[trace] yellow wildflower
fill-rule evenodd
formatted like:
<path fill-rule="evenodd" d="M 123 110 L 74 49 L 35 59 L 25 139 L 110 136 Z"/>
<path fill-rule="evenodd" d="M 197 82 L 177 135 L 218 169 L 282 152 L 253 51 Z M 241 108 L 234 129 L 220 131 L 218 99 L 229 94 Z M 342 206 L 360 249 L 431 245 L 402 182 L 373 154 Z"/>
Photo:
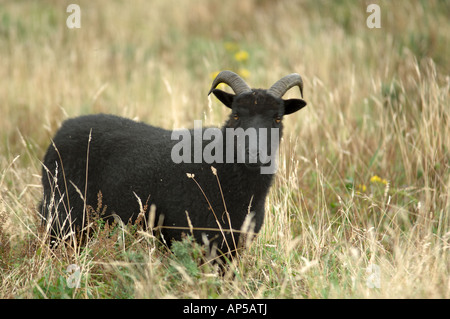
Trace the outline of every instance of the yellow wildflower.
<path fill-rule="evenodd" d="M 359 184 L 357 187 L 358 190 L 362 192 L 366 192 L 367 188 L 366 185 L 362 184 Z"/>
<path fill-rule="evenodd" d="M 245 68 L 241 68 L 240 70 L 239 68 L 238 74 L 243 78 L 249 78 L 250 74 L 250 71 L 249 70 Z"/>
<path fill-rule="evenodd" d="M 376 175 L 375 175 L 371 177 L 370 182 L 375 183 L 381 183 L 385 185 L 388 183 L 386 179 L 382 179 L 382 178 Z"/>
<path fill-rule="evenodd" d="M 380 182 L 381 180 L 381 178 L 379 176 L 375 175 L 371 177 L 370 182 L 374 183 L 376 182 Z"/>
<path fill-rule="evenodd" d="M 233 53 L 233 52 L 237 52 L 239 49 L 239 45 L 237 43 L 229 41 L 228 41 L 224 43 L 224 48 L 225 46 L 226 51 Z"/>
<path fill-rule="evenodd" d="M 239 62 L 243 62 L 247 61 L 249 57 L 249 53 L 248 52 L 244 50 L 237 51 L 234 55 L 235 60 Z"/>

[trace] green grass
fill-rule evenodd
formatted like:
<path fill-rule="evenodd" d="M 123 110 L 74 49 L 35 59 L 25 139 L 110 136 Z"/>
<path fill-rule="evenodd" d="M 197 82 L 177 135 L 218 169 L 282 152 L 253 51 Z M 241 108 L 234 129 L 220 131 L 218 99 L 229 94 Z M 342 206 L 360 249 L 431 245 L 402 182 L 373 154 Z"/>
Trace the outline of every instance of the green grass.
<path fill-rule="evenodd" d="M 0 298 L 450 298 L 450 136 L 449 113 L 450 38 L 449 6 L 446 1 L 375 1 L 381 8 L 381 29 L 367 29 L 366 24 L 368 1 L 185 1 L 134 1 L 132 6 L 123 1 L 80 1 L 82 29 L 69 30 L 66 26 L 66 2 L 60 1 L 20 2 L 2 0 L 0 16 L 0 234 Z M 167 128 L 191 127 L 195 119 L 203 119 L 207 125 L 221 125 L 229 111 L 207 93 L 215 73 L 224 69 L 231 69 L 241 74 L 251 86 L 266 88 L 286 74 L 297 72 L 304 78 L 304 99 L 309 103 L 306 108 L 286 119 L 277 177 L 267 200 L 265 222 L 261 231 L 224 275 L 204 257 L 204 249 L 187 237 L 170 251 L 151 234 L 134 225 L 124 227 L 96 224 L 91 240 L 81 249 L 60 248 L 49 250 L 35 209 L 43 193 L 40 185 L 41 161 L 52 136 L 67 117 L 102 112 L 124 116 Z M 70 264 L 79 265 L 81 273 L 80 288 L 70 288 L 67 282 L 71 275 L 67 269 Z M 380 288 L 370 288 L 368 269 L 372 264 L 380 268 Z M 295 97 L 298 93 L 293 90 L 285 97 Z"/>

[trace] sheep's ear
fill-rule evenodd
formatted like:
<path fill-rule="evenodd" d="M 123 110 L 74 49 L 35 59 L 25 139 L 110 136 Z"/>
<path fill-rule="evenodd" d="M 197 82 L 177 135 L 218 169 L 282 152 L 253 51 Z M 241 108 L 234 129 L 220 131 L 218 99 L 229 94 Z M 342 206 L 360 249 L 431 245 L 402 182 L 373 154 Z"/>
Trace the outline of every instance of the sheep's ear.
<path fill-rule="evenodd" d="M 214 89 L 212 92 L 224 105 L 230 108 L 232 108 L 233 100 L 235 96 L 234 94 L 228 93 L 224 91 L 218 89 Z"/>
<path fill-rule="evenodd" d="M 293 113 L 301 109 L 307 105 L 307 104 L 304 100 L 300 99 L 287 99 L 289 100 L 284 100 L 284 113 L 285 115 Z"/>

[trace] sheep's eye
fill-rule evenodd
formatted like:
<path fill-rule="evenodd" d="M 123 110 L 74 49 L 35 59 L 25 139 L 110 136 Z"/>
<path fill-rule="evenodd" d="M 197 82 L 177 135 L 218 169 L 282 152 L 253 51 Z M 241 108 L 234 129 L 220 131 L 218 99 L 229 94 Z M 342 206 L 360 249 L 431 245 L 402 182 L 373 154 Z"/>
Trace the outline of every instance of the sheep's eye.
<path fill-rule="evenodd" d="M 239 116 L 236 114 L 233 115 L 234 120 L 239 120 Z"/>
<path fill-rule="evenodd" d="M 276 116 L 274 119 L 277 124 L 279 124 L 281 121 L 281 117 L 280 116 Z"/>

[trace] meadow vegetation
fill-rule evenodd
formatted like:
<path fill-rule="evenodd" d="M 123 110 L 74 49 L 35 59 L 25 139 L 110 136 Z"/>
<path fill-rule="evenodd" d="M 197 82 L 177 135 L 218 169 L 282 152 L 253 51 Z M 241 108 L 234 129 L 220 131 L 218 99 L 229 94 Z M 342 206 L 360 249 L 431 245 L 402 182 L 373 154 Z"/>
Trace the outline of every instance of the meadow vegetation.
<path fill-rule="evenodd" d="M 233 0 L 225 1 L 78 1 L 81 9 L 81 29 L 66 28 L 68 1 L 40 1 L 0 1 L 0 298 L 450 298 L 450 6 L 448 1 L 308 1 Z M 223 276 L 204 257 L 203 249 L 188 237 L 168 251 L 154 236 L 137 225 L 106 225 L 99 219 L 92 227 L 93 236 L 85 247 L 48 249 L 36 207 L 41 199 L 41 160 L 53 134 L 65 119 L 83 114 L 112 113 L 170 129 L 193 126 L 193 121 L 200 119 L 207 125 L 221 125 L 229 111 L 208 93 L 214 75 L 225 68 L 240 73 L 252 87 L 267 88 L 282 76 L 296 71 L 303 76 L 306 108 L 286 119 L 277 175 L 266 204 L 266 220 L 260 233 Z M 381 9 L 381 29 L 369 29 L 366 25 L 368 3 L 378 3 Z M 74 263 L 80 267 L 80 288 L 70 288 L 68 266 Z M 294 89 L 286 97 L 299 96 Z"/>

